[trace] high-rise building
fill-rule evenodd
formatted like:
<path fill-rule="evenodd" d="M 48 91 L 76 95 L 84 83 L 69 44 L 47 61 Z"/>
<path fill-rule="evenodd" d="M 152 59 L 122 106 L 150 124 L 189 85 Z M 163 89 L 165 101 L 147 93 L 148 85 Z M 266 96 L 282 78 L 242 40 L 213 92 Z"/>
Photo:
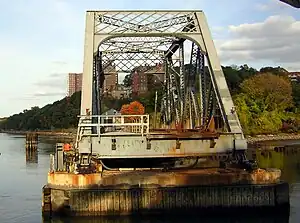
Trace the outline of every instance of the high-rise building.
<path fill-rule="evenodd" d="M 72 96 L 75 92 L 81 91 L 82 87 L 82 73 L 69 73 L 68 78 L 68 96 Z"/>
<path fill-rule="evenodd" d="M 147 75 L 145 72 L 141 71 L 135 70 L 133 74 L 132 75 L 132 93 L 138 95 L 146 93 L 148 91 L 148 87 L 147 82 L 148 82 Z"/>
<path fill-rule="evenodd" d="M 158 64 L 154 66 L 138 66 L 132 74 L 132 93 L 136 95 L 144 94 L 148 92 L 148 88 L 149 89 L 155 85 L 158 85 L 159 83 L 163 83 L 165 75 L 164 69 L 163 65 L 159 64 Z"/>
<path fill-rule="evenodd" d="M 116 90 L 118 82 L 118 74 L 114 65 L 109 65 L 104 71 L 104 73 L 105 79 L 104 79 L 102 91 L 105 92 L 111 92 L 114 90 Z M 81 73 L 69 73 L 68 80 L 68 96 L 72 96 L 74 93 L 82 90 L 82 78 L 83 74 Z"/>

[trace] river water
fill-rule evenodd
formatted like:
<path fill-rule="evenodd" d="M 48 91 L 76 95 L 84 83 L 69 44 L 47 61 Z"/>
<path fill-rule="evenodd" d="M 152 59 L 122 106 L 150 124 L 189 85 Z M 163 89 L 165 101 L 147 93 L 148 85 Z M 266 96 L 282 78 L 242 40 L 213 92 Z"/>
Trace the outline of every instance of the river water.
<path fill-rule="evenodd" d="M 41 203 L 42 187 L 46 182 L 47 172 L 49 168 L 49 154 L 54 153 L 55 147 L 55 141 L 51 141 L 41 138 L 39 144 L 38 154 L 31 156 L 25 153 L 25 139 L 21 136 L 2 134 L 0 132 L 0 184 L 0 223 L 32 223 L 39 222 L 64 223 L 68 222 L 87 223 L 95 222 L 108 223 L 151 222 L 155 223 L 178 222 L 212 222 L 219 223 L 230 222 L 238 223 L 236 222 L 257 223 L 261 222 L 268 223 L 296 223 L 300 221 L 300 145 L 298 151 L 295 149 L 286 150 L 285 152 L 256 152 L 257 159 L 261 167 L 274 167 L 282 169 L 282 179 L 290 183 L 290 201 L 291 205 L 290 216 L 278 216 L 274 215 L 266 216 L 231 216 L 229 217 L 215 216 L 203 219 L 186 217 L 183 219 L 174 219 L 169 216 L 164 218 L 126 219 L 67 219 L 43 220 L 41 214 Z M 300 144 L 300 141 L 291 141 L 287 143 Z"/>

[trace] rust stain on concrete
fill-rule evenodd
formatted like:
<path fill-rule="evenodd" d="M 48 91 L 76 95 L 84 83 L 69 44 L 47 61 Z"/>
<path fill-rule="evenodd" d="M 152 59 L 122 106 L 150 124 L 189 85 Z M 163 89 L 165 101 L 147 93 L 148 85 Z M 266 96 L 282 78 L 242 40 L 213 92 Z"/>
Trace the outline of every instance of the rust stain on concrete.
<path fill-rule="evenodd" d="M 119 171 L 104 171 L 101 177 L 101 173 L 85 174 L 74 174 L 65 172 L 49 173 L 48 176 L 48 184 L 53 185 L 79 188 L 93 186 L 112 186 L 125 185 L 129 186 L 136 185 L 142 185 L 170 186 L 186 186 L 207 185 L 224 184 L 224 185 L 244 183 L 253 184 L 266 184 L 275 183 L 280 181 L 281 171 L 276 169 L 268 169 L 270 170 L 259 169 L 251 173 L 238 169 L 228 169 L 212 168 L 210 169 L 198 169 L 182 170 L 163 172 L 161 170 Z"/>

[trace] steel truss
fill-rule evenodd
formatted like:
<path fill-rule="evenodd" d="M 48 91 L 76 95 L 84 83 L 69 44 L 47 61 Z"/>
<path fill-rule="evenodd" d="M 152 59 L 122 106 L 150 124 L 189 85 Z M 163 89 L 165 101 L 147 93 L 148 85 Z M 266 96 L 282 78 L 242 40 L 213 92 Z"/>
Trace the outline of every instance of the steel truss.
<path fill-rule="evenodd" d="M 200 48 L 192 42 L 189 64 L 184 64 L 184 59 L 185 51 L 184 47 L 185 39 L 171 38 L 127 37 L 125 38 L 114 38 L 107 41 L 100 46 L 98 54 L 94 58 L 100 71 L 97 73 L 99 77 L 94 77 L 94 80 L 99 80 L 94 87 L 103 86 L 103 81 L 105 78 L 105 73 L 109 73 L 114 71 L 130 73 L 138 69 L 144 72 L 151 69 L 155 69 L 157 64 L 162 64 L 163 67 L 166 67 L 165 74 L 165 82 L 164 84 L 165 94 L 163 98 L 161 111 L 165 125 L 169 125 L 173 122 L 177 125 L 189 123 L 186 127 L 192 129 L 196 126 L 205 125 L 214 114 L 213 109 L 214 105 L 214 95 L 211 80 L 205 72 L 204 59 L 204 54 L 200 52 Z M 196 81 L 199 80 L 200 86 L 196 89 Z M 98 93 L 95 98 L 101 99 Z M 95 92 L 102 92 L 100 90 L 96 90 Z M 199 103 L 201 103 L 201 110 Z M 202 117 L 202 123 L 200 120 Z M 114 66 L 109 65 L 114 64 Z"/>
<path fill-rule="evenodd" d="M 97 89 L 92 90 L 91 83 L 97 86 L 101 86 L 106 74 L 113 71 L 130 73 L 138 67 L 152 70 L 158 64 L 162 64 L 165 69 L 165 94 L 162 101 L 163 119 L 166 125 L 174 125 L 184 128 L 193 128 L 208 124 L 212 117 L 220 116 L 223 123 L 220 127 L 225 131 L 242 134 L 237 115 L 230 112 L 235 110 L 232 101 L 206 22 L 203 12 L 187 11 L 89 11 L 87 15 L 86 34 L 86 41 L 93 44 L 85 49 L 93 52 L 88 57 L 86 52 L 83 82 L 83 92 L 81 114 L 85 114 L 87 110 L 92 110 L 92 105 L 101 99 Z M 187 53 L 185 43 L 187 39 L 192 41 L 191 52 Z M 91 61 L 101 61 L 101 65 L 94 64 L 94 68 L 89 67 Z M 99 76 L 92 78 L 86 76 L 93 71 Z M 207 69 L 204 65 L 204 58 L 208 60 Z M 93 114 L 101 112 L 98 108 Z M 191 61 L 187 69 L 187 61 Z M 95 72 L 97 66 L 100 70 Z M 195 86 L 198 81 L 200 86 Z"/>
<path fill-rule="evenodd" d="M 226 152 L 235 149 L 245 150 L 247 147 L 237 114 L 235 112 L 234 106 L 208 27 L 204 13 L 200 11 L 88 11 L 86 18 L 85 46 L 80 125 L 78 129 L 77 147 L 80 154 L 97 154 L 101 159 L 109 157 L 112 150 L 119 147 L 124 149 L 114 153 L 115 158 L 130 158 L 144 156 L 145 153 L 149 158 L 197 156 L 202 154 Z M 108 134 L 104 136 L 99 128 L 103 124 L 97 115 L 101 115 L 101 104 L 103 83 L 108 73 L 121 72 L 129 73 L 138 72 L 145 72 L 156 73 L 156 68 L 158 73 L 164 73 L 162 85 L 164 92 L 161 102 L 161 129 L 174 129 L 193 132 L 197 131 L 196 139 L 189 136 L 179 143 L 180 139 L 174 139 L 169 136 L 162 134 L 159 139 L 150 132 L 142 136 L 120 136 Z M 221 134 L 220 139 L 215 135 L 204 135 L 211 127 L 211 123 L 215 123 L 216 130 Z M 151 150 L 152 146 L 158 149 Z"/>
<path fill-rule="evenodd" d="M 132 73 L 136 70 L 144 72 L 155 69 L 157 64 L 161 64 L 165 68 L 165 81 L 163 85 L 165 92 L 161 105 L 161 113 L 164 126 L 170 128 L 173 126 L 191 129 L 198 127 L 206 128 L 212 117 L 216 116 L 216 110 L 217 106 L 211 80 L 207 72 L 205 72 L 204 54 L 196 44 L 190 42 L 191 52 L 186 52 L 184 45 L 187 39 L 172 37 L 118 37 L 107 40 L 100 45 L 98 53 L 94 57 L 95 66 L 94 70 L 98 69 L 98 72 L 94 72 L 97 76 L 94 77 L 94 97 L 97 105 L 96 110 L 93 114 L 100 114 L 101 89 L 105 78 L 105 74 L 116 71 L 121 72 Z M 185 58 L 186 53 L 190 57 L 188 62 Z M 199 86 L 195 87 L 198 80 Z"/>

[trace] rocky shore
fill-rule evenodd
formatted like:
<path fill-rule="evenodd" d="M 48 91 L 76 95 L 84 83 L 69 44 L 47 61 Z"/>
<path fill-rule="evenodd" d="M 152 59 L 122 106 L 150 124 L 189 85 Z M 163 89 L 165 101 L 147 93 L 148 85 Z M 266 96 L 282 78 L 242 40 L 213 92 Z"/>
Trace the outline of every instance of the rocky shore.
<path fill-rule="evenodd" d="M 248 143 L 253 143 L 269 141 L 273 141 L 290 140 L 300 140 L 300 134 L 298 133 L 292 133 L 288 134 L 280 133 L 282 134 L 277 134 L 271 135 L 273 134 L 265 135 L 247 136 L 246 136 Z"/>

